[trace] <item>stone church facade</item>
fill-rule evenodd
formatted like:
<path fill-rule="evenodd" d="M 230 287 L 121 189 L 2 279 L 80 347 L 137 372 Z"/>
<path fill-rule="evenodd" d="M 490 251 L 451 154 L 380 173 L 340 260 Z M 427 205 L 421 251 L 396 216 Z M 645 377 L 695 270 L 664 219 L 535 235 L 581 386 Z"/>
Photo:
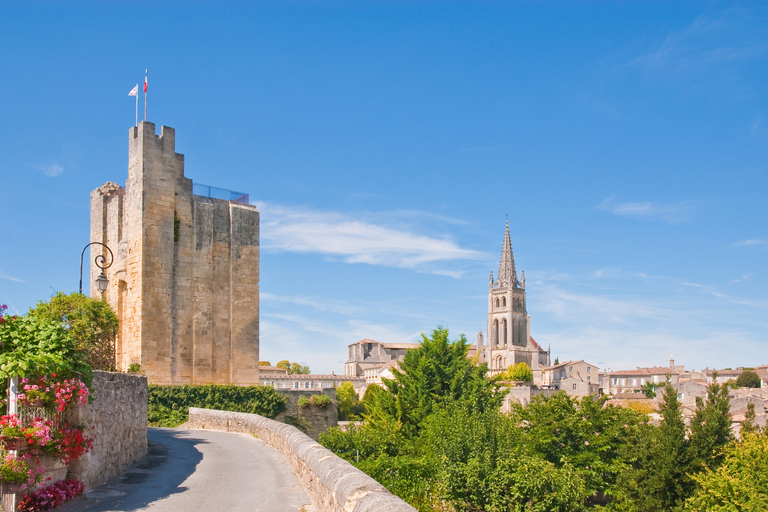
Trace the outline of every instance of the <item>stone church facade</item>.
<path fill-rule="evenodd" d="M 141 122 L 129 130 L 129 153 L 128 176 L 125 188 L 109 182 L 91 193 L 91 241 L 105 243 L 114 253 L 114 262 L 104 271 L 109 281 L 104 297 L 118 315 L 121 324 L 116 346 L 118 369 L 125 370 L 132 364 L 139 364 L 151 383 L 164 384 L 206 383 L 252 385 L 259 384 L 259 211 L 250 204 L 193 194 L 193 182 L 184 176 L 184 156 L 175 152 L 175 130 L 164 125 L 156 136 L 154 123 Z M 109 259 L 108 252 L 99 245 L 91 245 L 91 291 L 95 290 L 94 281 L 100 270 L 92 260 L 99 253 Z"/>
<path fill-rule="evenodd" d="M 530 335 L 530 319 L 526 307 L 525 275 L 523 271 L 521 282 L 517 276 L 509 231 L 508 223 L 506 224 L 498 275 L 495 281 L 491 271 L 488 296 L 487 346 L 478 349 L 482 362 L 488 362 L 491 375 L 501 373 L 509 367 L 522 361 L 530 366 L 534 374 L 534 383 L 540 384 L 542 380 L 542 369 L 550 365 L 550 352 L 541 348 Z M 478 335 L 478 345 L 482 344 L 482 336 Z"/>

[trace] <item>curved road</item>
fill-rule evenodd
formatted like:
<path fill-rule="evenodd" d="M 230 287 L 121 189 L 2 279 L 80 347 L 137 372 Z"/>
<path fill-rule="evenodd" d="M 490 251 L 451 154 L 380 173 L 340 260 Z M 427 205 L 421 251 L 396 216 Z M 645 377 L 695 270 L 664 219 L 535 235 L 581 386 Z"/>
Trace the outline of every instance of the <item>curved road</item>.
<path fill-rule="evenodd" d="M 167 512 L 222 511 L 233 512 L 289 512 L 311 510 L 310 501 L 298 483 L 288 465 L 278 451 L 252 436 L 245 434 L 200 430 L 149 428 L 148 435 L 150 446 L 149 455 L 123 475 L 115 478 L 57 509 L 57 512 L 91 511 L 96 512 L 121 512 L 134 511 Z"/>

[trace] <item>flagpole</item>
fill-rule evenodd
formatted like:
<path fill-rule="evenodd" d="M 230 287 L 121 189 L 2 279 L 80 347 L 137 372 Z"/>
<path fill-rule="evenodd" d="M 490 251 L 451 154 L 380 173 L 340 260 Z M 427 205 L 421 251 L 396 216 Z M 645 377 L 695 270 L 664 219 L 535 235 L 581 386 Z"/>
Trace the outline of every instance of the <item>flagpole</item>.
<path fill-rule="evenodd" d="M 147 78 L 147 71 L 145 68 L 145 74 L 144 91 L 145 95 L 144 116 L 144 120 L 146 123 L 147 117 L 147 93 L 148 89 Z"/>
<path fill-rule="evenodd" d="M 138 84 L 136 84 L 137 94 L 136 92 L 135 99 L 135 104 L 136 112 L 135 111 L 136 124 L 134 125 L 138 126 Z"/>

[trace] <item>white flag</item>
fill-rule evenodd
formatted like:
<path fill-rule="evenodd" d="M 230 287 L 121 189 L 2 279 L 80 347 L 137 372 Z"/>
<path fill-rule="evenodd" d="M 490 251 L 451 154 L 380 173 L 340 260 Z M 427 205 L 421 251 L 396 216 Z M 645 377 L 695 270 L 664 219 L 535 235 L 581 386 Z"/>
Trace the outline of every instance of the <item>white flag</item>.
<path fill-rule="evenodd" d="M 131 90 L 128 95 L 131 96 L 138 96 L 138 84 L 136 84 Z"/>

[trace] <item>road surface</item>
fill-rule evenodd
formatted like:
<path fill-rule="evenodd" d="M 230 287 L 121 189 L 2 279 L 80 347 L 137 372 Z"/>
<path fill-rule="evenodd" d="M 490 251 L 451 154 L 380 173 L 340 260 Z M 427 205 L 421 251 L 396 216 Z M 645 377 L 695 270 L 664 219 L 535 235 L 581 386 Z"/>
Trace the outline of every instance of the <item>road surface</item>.
<path fill-rule="evenodd" d="M 172 512 L 220 511 L 235 512 L 282 512 L 311 511 L 309 500 L 284 459 L 277 450 L 251 435 L 203 430 L 149 428 L 150 453 L 145 459 L 122 475 L 57 508 L 55 512 L 125 512 L 129 511 Z"/>

